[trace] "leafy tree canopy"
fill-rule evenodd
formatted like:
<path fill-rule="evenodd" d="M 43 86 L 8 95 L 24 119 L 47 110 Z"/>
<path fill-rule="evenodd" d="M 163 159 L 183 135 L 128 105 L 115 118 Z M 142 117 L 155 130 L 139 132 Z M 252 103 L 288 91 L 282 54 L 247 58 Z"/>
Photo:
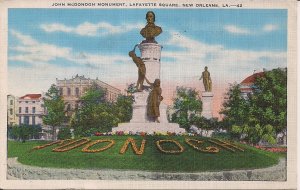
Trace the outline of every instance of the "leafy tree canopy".
<path fill-rule="evenodd" d="M 264 72 L 264 75 L 256 78 L 254 83 L 251 87 L 252 91 L 245 100 L 241 95 L 240 87 L 237 83 L 231 86 L 227 93 L 227 99 L 224 103 L 223 108 L 220 113 L 224 115 L 224 123 L 227 123 L 231 132 L 240 138 L 242 137 L 250 143 L 257 143 L 262 140 L 271 143 L 271 144 L 276 142 L 276 135 L 281 132 L 284 132 L 287 126 L 287 69 L 278 68 L 270 71 Z"/>
<path fill-rule="evenodd" d="M 171 121 L 177 123 L 182 127 L 189 129 L 192 123 L 191 122 L 191 116 L 195 116 L 196 115 L 200 116 L 202 111 L 202 102 L 199 96 L 199 94 L 195 89 L 184 87 L 177 87 L 176 90 L 176 96 L 174 100 L 173 101 L 173 106 L 174 112 L 171 117 Z"/>
<path fill-rule="evenodd" d="M 59 90 L 56 85 L 52 84 L 48 91 L 47 92 L 45 97 L 44 98 L 44 105 L 47 111 L 47 114 L 43 116 L 43 123 L 52 127 L 52 131 L 53 139 L 55 138 L 55 133 L 56 127 L 58 127 L 62 125 L 65 121 L 65 119 L 66 119 L 64 110 L 65 106 L 64 102 L 60 94 Z"/>

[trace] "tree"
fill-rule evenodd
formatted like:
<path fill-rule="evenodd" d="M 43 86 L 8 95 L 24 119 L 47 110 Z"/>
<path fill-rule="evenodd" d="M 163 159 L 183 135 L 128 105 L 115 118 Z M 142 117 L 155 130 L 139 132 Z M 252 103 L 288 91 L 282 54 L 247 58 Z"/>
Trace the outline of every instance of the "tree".
<path fill-rule="evenodd" d="M 56 136 L 56 131 L 57 127 L 61 126 L 65 121 L 66 117 L 65 116 L 65 110 L 64 112 L 65 105 L 63 100 L 60 94 L 59 90 L 56 85 L 52 84 L 48 91 L 47 91 L 46 95 L 44 99 L 44 105 L 47 110 L 47 113 L 44 117 L 43 115 L 43 120 L 44 124 L 51 126 L 52 136 L 53 140 L 55 140 Z"/>
<path fill-rule="evenodd" d="M 57 136 L 59 140 L 68 139 L 70 139 L 72 137 L 71 133 L 70 128 L 66 127 L 61 129 L 60 129 Z"/>
<path fill-rule="evenodd" d="M 223 103 L 223 107 L 220 113 L 224 115 L 223 122 L 223 124 L 227 125 L 227 127 L 229 127 L 233 125 L 239 125 L 239 126 L 247 122 L 249 113 L 248 106 L 249 108 L 249 102 L 247 102 L 241 95 L 240 85 L 235 83 L 234 84 L 230 84 L 230 86 L 227 93 L 226 94 L 226 98 L 227 100 Z"/>
<path fill-rule="evenodd" d="M 102 87 L 95 83 L 94 82 L 90 88 L 89 86 L 89 88 L 83 96 L 82 95 L 79 101 L 81 105 L 81 107 L 88 107 L 92 105 L 98 105 L 107 102 L 106 99 L 106 90 L 102 88 Z"/>
<path fill-rule="evenodd" d="M 30 125 L 22 124 L 19 126 L 17 125 L 10 128 L 10 134 L 11 138 L 24 142 L 29 139 L 35 139 L 39 138 L 39 132 L 41 132 L 41 126 L 39 125 Z"/>
<path fill-rule="evenodd" d="M 182 127 L 186 129 L 189 129 L 192 123 L 191 122 L 192 117 L 199 116 L 201 115 L 202 107 L 202 102 L 197 91 L 194 89 L 183 87 L 177 87 L 176 90 L 176 97 L 174 100 L 173 106 L 174 112 L 171 117 L 171 121 L 177 123 Z"/>
<path fill-rule="evenodd" d="M 95 132 L 105 132 L 110 131 L 112 127 L 117 125 L 120 121 L 114 111 L 114 104 L 110 102 L 106 101 L 106 91 L 102 88 L 96 84 L 95 84 L 89 88 L 83 96 L 79 99 L 80 105 L 80 109 L 76 110 L 71 119 L 70 125 L 74 130 L 74 134 L 77 136 L 89 136 Z"/>
<path fill-rule="evenodd" d="M 119 95 L 117 100 L 115 104 L 114 105 L 114 110 L 113 110 L 117 117 L 119 118 L 120 122 L 129 122 L 132 117 L 133 107 L 132 108 L 133 101 L 133 97 L 131 96 Z"/>
<path fill-rule="evenodd" d="M 251 115 L 258 119 L 259 124 L 262 126 L 269 125 L 273 126 L 275 131 L 277 134 L 281 132 L 286 128 L 287 124 L 287 69 L 280 69 L 280 68 L 265 72 L 264 76 L 256 79 L 253 86 L 253 93 L 250 97 L 251 107 L 250 106 Z"/>
<path fill-rule="evenodd" d="M 239 85 L 232 85 L 227 93 L 228 99 L 223 105 L 224 107 L 221 113 L 225 115 L 224 120 L 230 127 L 229 128 L 234 137 L 242 138 L 250 143 L 256 144 L 261 141 L 269 142 L 271 144 L 275 144 L 277 134 L 285 131 L 287 124 L 287 69 L 272 69 L 274 70 L 265 72 L 264 75 L 257 78 L 252 86 L 252 93 L 248 95 L 247 99 L 242 98 L 240 92 Z"/>

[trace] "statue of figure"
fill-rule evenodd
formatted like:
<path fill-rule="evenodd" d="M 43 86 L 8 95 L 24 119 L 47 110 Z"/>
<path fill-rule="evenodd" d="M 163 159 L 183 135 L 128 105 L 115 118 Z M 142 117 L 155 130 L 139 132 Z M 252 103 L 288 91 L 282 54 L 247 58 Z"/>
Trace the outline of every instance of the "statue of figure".
<path fill-rule="evenodd" d="M 143 85 L 145 78 L 146 72 L 146 68 L 144 63 L 140 57 L 137 57 L 134 51 L 131 51 L 130 50 L 129 55 L 138 68 L 138 78 L 136 87 L 139 92 L 143 91 Z"/>
<path fill-rule="evenodd" d="M 162 95 L 161 97 L 162 91 L 162 90 L 160 86 L 160 79 L 155 79 L 154 83 L 150 83 L 147 78 L 145 78 L 147 83 L 149 84 L 151 89 L 152 89 L 148 97 L 147 102 L 147 114 L 148 118 L 154 121 L 155 122 L 159 123 L 158 117 L 160 117 L 160 113 L 159 109 L 160 103 L 163 99 Z"/>
<path fill-rule="evenodd" d="M 205 70 L 206 71 L 202 72 L 202 74 L 199 80 L 203 79 L 204 89 L 205 87 L 205 92 L 211 92 L 212 88 L 212 83 L 209 71 L 208 72 L 208 68 L 209 67 L 205 66 Z"/>
<path fill-rule="evenodd" d="M 150 11 L 148 11 L 146 15 L 147 24 L 140 32 L 141 35 L 145 38 L 147 39 L 142 42 L 143 43 L 158 43 L 155 41 L 155 37 L 162 33 L 162 31 L 161 27 L 157 26 L 154 24 L 155 20 L 155 16 L 154 12 Z"/>

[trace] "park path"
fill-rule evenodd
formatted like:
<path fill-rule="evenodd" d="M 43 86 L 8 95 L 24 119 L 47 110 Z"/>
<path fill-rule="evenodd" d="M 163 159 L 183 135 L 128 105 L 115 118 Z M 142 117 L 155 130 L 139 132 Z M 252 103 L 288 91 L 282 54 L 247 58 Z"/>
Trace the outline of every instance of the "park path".
<path fill-rule="evenodd" d="M 7 169 L 7 179 L 12 180 L 20 180 L 18 179 L 27 180 L 80 180 L 84 179 L 93 180 L 150 180 L 164 180 L 187 181 L 285 181 L 287 173 L 286 170 L 286 158 L 281 158 L 278 164 L 267 168 L 246 170 L 221 171 L 217 172 L 209 172 L 187 173 L 156 172 L 142 171 L 129 171 L 121 170 L 103 169 L 95 170 L 73 169 L 65 169 L 47 168 L 24 165 L 18 162 L 16 158 L 8 158 Z"/>

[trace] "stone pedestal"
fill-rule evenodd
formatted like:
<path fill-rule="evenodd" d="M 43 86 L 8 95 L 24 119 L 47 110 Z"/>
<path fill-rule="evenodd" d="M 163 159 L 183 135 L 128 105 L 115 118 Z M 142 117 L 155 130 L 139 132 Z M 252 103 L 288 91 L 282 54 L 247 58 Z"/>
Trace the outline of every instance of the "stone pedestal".
<path fill-rule="evenodd" d="M 155 123 L 149 120 L 147 116 L 147 99 L 149 95 L 151 89 L 145 89 L 141 92 L 135 92 L 134 97 L 135 101 L 133 105 L 133 114 L 132 118 L 129 123 L 121 123 L 116 127 L 112 129 L 112 132 L 120 131 L 136 133 L 139 132 L 146 132 L 152 134 L 155 132 L 169 132 L 178 134 L 179 133 L 184 133 L 185 129 L 179 127 L 179 125 L 175 123 L 169 123 L 167 117 L 167 105 L 161 102 L 160 107 L 160 118 L 159 116 L 160 123 Z M 160 79 L 160 64 L 161 52 L 162 46 L 156 43 L 142 43 L 138 45 L 141 52 L 141 57 L 146 67 L 146 75 L 149 81 L 153 83 L 155 79 Z"/>
<path fill-rule="evenodd" d="M 150 122 L 147 116 L 147 99 L 149 95 L 150 92 L 147 90 L 142 91 L 144 92 L 138 92 L 134 93 L 134 100 L 135 100 L 133 104 L 133 115 L 131 121 L 130 119 L 130 123 L 148 123 Z M 167 114 L 167 105 L 162 102 L 161 101 L 160 108 L 160 123 L 168 123 Z"/>
<path fill-rule="evenodd" d="M 144 90 L 143 92 L 135 92 L 133 96 L 134 96 L 133 111 L 132 120 L 131 118 L 130 123 L 144 123 L 148 122 L 147 113 L 146 115 L 147 109 L 147 100 L 149 93 L 149 92 Z"/>
<path fill-rule="evenodd" d="M 203 105 L 202 112 L 202 116 L 208 119 L 212 118 L 212 105 L 213 93 L 211 92 L 202 92 L 202 101 Z"/>
<path fill-rule="evenodd" d="M 156 43 L 142 43 L 138 45 L 138 47 L 141 52 L 141 57 L 146 67 L 146 75 L 149 81 L 153 83 L 155 79 L 160 79 L 160 66 L 161 52 L 162 46 Z"/>
<path fill-rule="evenodd" d="M 147 116 L 147 100 L 149 93 L 149 91 L 145 90 L 142 92 L 138 92 L 134 93 L 134 97 L 135 101 L 133 105 L 133 114 L 132 118 L 129 123 L 121 123 L 116 127 L 112 129 L 112 132 L 121 131 L 127 132 L 127 133 L 131 132 L 135 133 L 140 132 L 146 132 L 150 134 L 152 134 L 155 132 L 173 132 L 177 134 L 180 133 L 184 133 L 185 129 L 178 127 L 180 126 L 176 123 L 169 123 L 167 117 L 167 105 L 161 102 L 160 107 L 160 123 L 153 123 L 155 122 L 149 120 Z"/>
<path fill-rule="evenodd" d="M 169 132 L 179 134 L 185 133 L 185 129 L 178 127 L 180 126 L 176 123 L 156 123 L 152 122 L 150 123 L 119 123 L 118 127 L 113 128 L 112 131 L 113 132 L 122 131 L 126 133 L 133 132 L 134 134 L 140 132 L 145 132 L 149 134 L 153 134 L 154 132 L 159 133 L 165 133 Z"/>

